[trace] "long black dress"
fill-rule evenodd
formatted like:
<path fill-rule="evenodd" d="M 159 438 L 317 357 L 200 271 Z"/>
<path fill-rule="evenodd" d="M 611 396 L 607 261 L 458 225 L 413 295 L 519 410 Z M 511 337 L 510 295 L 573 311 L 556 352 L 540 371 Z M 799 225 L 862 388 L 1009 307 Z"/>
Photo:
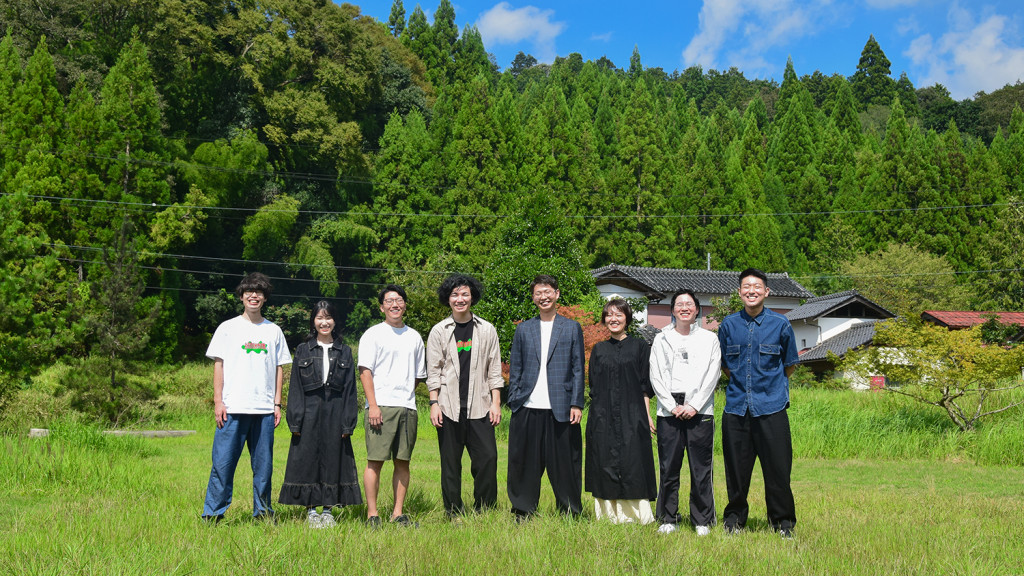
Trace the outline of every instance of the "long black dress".
<path fill-rule="evenodd" d="M 653 397 L 649 376 L 650 346 L 639 338 L 627 337 L 622 340 L 612 339 L 596 344 L 590 357 L 589 380 L 591 400 L 586 430 L 585 489 L 596 498 L 607 500 L 654 500 L 658 494 L 647 407 L 644 402 L 644 396 Z"/>
<path fill-rule="evenodd" d="M 314 340 L 305 341 L 297 347 L 290 379 L 286 417 L 288 426 L 292 433 L 284 480 L 278 500 L 283 504 L 303 505 L 308 507 L 350 505 L 362 503 L 362 498 L 350 436 L 357 425 L 358 412 L 354 363 L 350 347 L 338 339 L 328 349 L 328 370 L 326 383 L 323 376 L 323 348 Z"/>

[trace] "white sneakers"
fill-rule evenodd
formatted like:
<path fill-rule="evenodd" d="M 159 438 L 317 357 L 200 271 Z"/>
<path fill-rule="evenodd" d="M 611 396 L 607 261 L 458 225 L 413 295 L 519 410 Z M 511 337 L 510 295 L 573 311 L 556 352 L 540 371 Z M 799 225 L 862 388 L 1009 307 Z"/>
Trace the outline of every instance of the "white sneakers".
<path fill-rule="evenodd" d="M 661 525 L 658 529 L 658 533 L 665 534 L 671 534 L 677 530 L 676 524 L 670 523 L 666 523 Z"/>
<path fill-rule="evenodd" d="M 658 533 L 665 534 L 670 534 L 674 532 L 678 529 L 677 525 L 672 523 L 663 523 L 658 529 Z M 695 529 L 697 535 L 702 537 L 710 535 L 710 526 L 704 525 L 698 525 Z"/>

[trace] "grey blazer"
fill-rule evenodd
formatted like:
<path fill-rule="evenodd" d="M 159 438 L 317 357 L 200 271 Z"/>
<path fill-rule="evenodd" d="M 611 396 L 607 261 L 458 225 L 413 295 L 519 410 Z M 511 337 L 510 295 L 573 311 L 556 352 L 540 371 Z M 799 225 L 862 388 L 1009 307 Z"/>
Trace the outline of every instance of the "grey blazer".
<path fill-rule="evenodd" d="M 582 409 L 584 405 L 584 366 L 585 360 L 582 328 L 578 322 L 556 314 L 554 320 L 548 352 L 547 372 L 549 395 L 553 415 L 558 422 L 569 422 L 570 408 L 574 406 Z M 540 368 L 540 320 L 538 316 L 521 323 L 516 329 L 511 347 L 510 360 L 510 372 L 507 402 L 512 412 L 518 411 L 530 396 L 536 385 Z"/>

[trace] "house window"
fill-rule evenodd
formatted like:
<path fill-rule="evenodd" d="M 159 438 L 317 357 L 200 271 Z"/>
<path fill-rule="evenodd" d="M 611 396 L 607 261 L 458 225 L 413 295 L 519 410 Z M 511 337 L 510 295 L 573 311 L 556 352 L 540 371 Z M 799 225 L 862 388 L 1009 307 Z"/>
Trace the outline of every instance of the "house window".
<path fill-rule="evenodd" d="M 801 348 L 806 348 L 807 346 L 806 339 L 801 339 Z"/>

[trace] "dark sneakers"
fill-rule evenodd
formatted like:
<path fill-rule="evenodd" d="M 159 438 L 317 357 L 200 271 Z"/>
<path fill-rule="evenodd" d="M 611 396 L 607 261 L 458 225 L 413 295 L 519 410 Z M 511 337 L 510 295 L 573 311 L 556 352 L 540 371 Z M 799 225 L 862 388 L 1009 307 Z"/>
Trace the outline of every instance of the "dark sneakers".
<path fill-rule="evenodd" d="M 376 529 L 380 528 L 382 524 L 381 520 L 379 516 L 372 516 L 366 519 L 366 523 L 368 527 L 372 529 Z"/>
<path fill-rule="evenodd" d="M 419 526 L 418 522 L 415 522 L 410 519 L 408 515 L 403 514 L 396 517 L 392 518 L 391 522 L 398 525 L 405 527 L 411 527 L 416 528 Z"/>

